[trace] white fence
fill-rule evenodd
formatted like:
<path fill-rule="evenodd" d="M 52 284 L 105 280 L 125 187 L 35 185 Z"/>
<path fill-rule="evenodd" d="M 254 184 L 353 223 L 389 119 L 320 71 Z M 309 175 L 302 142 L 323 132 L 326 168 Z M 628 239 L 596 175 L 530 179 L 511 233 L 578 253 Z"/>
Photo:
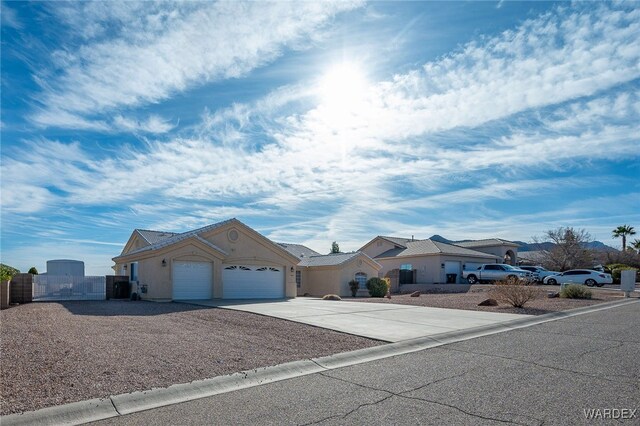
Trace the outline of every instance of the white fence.
<path fill-rule="evenodd" d="M 42 275 L 33 275 L 33 301 L 53 301 L 76 300 L 106 300 L 106 281 L 105 276 L 64 276 Z"/>

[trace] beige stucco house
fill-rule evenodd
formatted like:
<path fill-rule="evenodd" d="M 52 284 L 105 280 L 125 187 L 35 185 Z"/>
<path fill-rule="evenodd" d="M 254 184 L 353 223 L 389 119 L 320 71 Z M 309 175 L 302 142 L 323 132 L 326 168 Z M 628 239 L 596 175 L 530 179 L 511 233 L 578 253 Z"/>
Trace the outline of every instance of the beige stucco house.
<path fill-rule="evenodd" d="M 466 248 L 500 257 L 502 263 L 510 264 L 515 266 L 517 263 L 519 245 L 511 241 L 496 238 L 487 239 L 461 242 L 456 242 L 455 245 Z"/>
<path fill-rule="evenodd" d="M 363 246 L 359 250 L 370 257 L 381 265 L 380 275 L 391 279 L 392 291 L 397 291 L 402 284 L 434 284 L 447 283 L 447 275 L 455 274 L 455 280 L 451 283 L 462 283 L 462 269 L 473 269 L 485 263 L 502 263 L 502 258 L 493 254 L 428 239 L 418 240 L 395 237 L 377 236 Z"/>
<path fill-rule="evenodd" d="M 238 299 L 295 297 L 297 293 L 295 273 L 299 259 L 283 248 L 235 218 L 183 233 L 176 233 L 135 229 L 120 255 L 113 258 L 115 274 L 129 276 L 133 292 L 137 292 L 143 299 L 162 301 L 222 298 Z"/>
<path fill-rule="evenodd" d="M 296 279 L 298 290 L 298 295 L 308 294 L 312 296 L 322 296 L 328 294 L 336 294 L 342 297 L 351 296 L 349 281 L 356 280 L 361 285 L 357 295 L 368 296 L 368 292 L 365 285 L 367 280 L 372 277 L 378 277 L 378 271 L 382 268 L 380 264 L 362 252 L 341 253 L 322 255 L 303 245 L 279 243 L 280 245 L 298 258 L 299 262 L 296 268 Z"/>
<path fill-rule="evenodd" d="M 277 244 L 236 219 L 232 219 L 182 233 L 177 233 L 137 229 L 133 231 L 121 254 L 113 258 L 115 274 L 128 276 L 134 291 L 143 299 L 159 301 L 211 299 L 235 299 L 290 298 L 306 294 L 320 296 L 331 293 L 343 296 L 351 295 L 348 283 L 353 279 L 364 280 L 377 275 L 381 265 L 363 253 L 342 253 L 331 255 L 322 255 L 304 246 L 293 244 Z"/>

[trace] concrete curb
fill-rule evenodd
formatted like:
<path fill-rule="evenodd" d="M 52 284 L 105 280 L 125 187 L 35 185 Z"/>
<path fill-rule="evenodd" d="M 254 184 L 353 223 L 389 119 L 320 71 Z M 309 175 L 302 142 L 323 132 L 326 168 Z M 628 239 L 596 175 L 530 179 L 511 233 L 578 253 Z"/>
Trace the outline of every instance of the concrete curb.
<path fill-rule="evenodd" d="M 296 361 L 268 367 L 161 388 L 112 396 L 108 399 L 95 399 L 46 408 L 35 411 L 1 417 L 0 421 L 3 426 L 25 425 L 76 425 L 208 397 L 215 395 L 358 364 L 405 354 L 488 335 L 505 332 L 588 313 L 640 302 L 639 298 L 604 303 L 566 311 L 552 313 L 457 331 L 449 332 L 363 349 L 307 360 Z"/>

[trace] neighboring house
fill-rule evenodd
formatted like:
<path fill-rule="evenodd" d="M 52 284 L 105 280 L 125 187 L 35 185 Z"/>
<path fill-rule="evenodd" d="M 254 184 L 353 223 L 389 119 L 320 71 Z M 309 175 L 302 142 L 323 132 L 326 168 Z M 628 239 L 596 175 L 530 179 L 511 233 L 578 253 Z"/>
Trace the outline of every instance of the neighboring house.
<path fill-rule="evenodd" d="M 398 285 L 407 284 L 428 284 L 447 283 L 447 274 L 456 274 L 455 283 L 463 282 L 461 278 L 463 269 L 474 269 L 484 263 L 498 263 L 502 261 L 501 257 L 456 245 L 439 242 L 429 239 L 421 240 L 393 237 L 377 236 L 358 250 L 372 258 L 381 265 L 380 275 L 391 279 L 393 292 L 398 290 Z"/>
<path fill-rule="evenodd" d="M 295 272 L 300 259 L 235 218 L 186 232 L 176 233 L 135 229 L 120 255 L 113 258 L 115 274 L 129 276 L 133 291 L 145 299 L 161 301 L 220 298 L 238 299 L 295 297 L 297 293 Z"/>
<path fill-rule="evenodd" d="M 501 258 L 501 262 L 515 266 L 517 263 L 519 244 L 509 241 L 497 238 L 488 239 L 460 242 L 456 242 L 455 245 L 462 247 L 497 256 Z"/>
<path fill-rule="evenodd" d="M 297 295 L 308 294 L 314 296 L 322 296 L 328 294 L 337 294 L 342 297 L 351 296 L 349 282 L 354 279 L 360 283 L 359 295 L 368 295 L 366 288 L 366 281 L 372 277 L 378 277 L 378 272 L 382 266 L 365 254 L 360 252 L 340 253 L 322 255 L 303 245 L 278 243 L 284 248 L 300 260 L 296 268 L 296 281 L 298 288 Z"/>
<path fill-rule="evenodd" d="M 545 259 L 549 256 L 549 252 L 542 250 L 537 250 L 533 251 L 529 251 L 523 252 L 518 253 L 518 265 L 541 265 Z"/>

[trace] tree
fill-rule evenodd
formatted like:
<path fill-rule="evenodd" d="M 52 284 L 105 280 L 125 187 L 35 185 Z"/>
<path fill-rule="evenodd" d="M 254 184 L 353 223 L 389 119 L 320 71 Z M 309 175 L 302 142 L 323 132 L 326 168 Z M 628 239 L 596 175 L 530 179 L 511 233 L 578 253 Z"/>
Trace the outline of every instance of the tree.
<path fill-rule="evenodd" d="M 584 268 L 589 268 L 593 266 L 594 256 L 594 252 L 588 248 L 588 243 L 592 241 L 590 234 L 585 229 L 575 229 L 571 227 L 560 227 L 556 229 L 547 231 L 542 240 L 554 243 L 552 247 L 546 250 L 542 250 L 540 256 L 541 263 L 549 270 L 564 271 L 569 269 Z M 535 242 L 542 245 L 538 239 L 534 238 Z"/>
<path fill-rule="evenodd" d="M 331 252 L 329 252 L 333 254 L 336 253 L 340 253 L 340 249 L 338 244 L 335 240 L 333 243 L 332 241 Z"/>
<path fill-rule="evenodd" d="M 626 251 L 627 246 L 626 245 L 626 237 L 631 236 L 637 234 L 633 226 L 626 225 L 622 225 L 613 230 L 612 233 L 613 238 L 622 238 L 622 252 Z"/>
<path fill-rule="evenodd" d="M 640 253 L 640 239 L 635 239 L 631 244 L 632 247 Z"/>
<path fill-rule="evenodd" d="M 0 280 L 4 281 L 9 280 L 15 275 L 21 272 L 17 269 L 7 265 L 0 263 Z"/>
<path fill-rule="evenodd" d="M 29 274 L 38 275 L 38 272 L 35 266 L 34 266 L 32 267 L 28 270 L 28 272 Z"/>

